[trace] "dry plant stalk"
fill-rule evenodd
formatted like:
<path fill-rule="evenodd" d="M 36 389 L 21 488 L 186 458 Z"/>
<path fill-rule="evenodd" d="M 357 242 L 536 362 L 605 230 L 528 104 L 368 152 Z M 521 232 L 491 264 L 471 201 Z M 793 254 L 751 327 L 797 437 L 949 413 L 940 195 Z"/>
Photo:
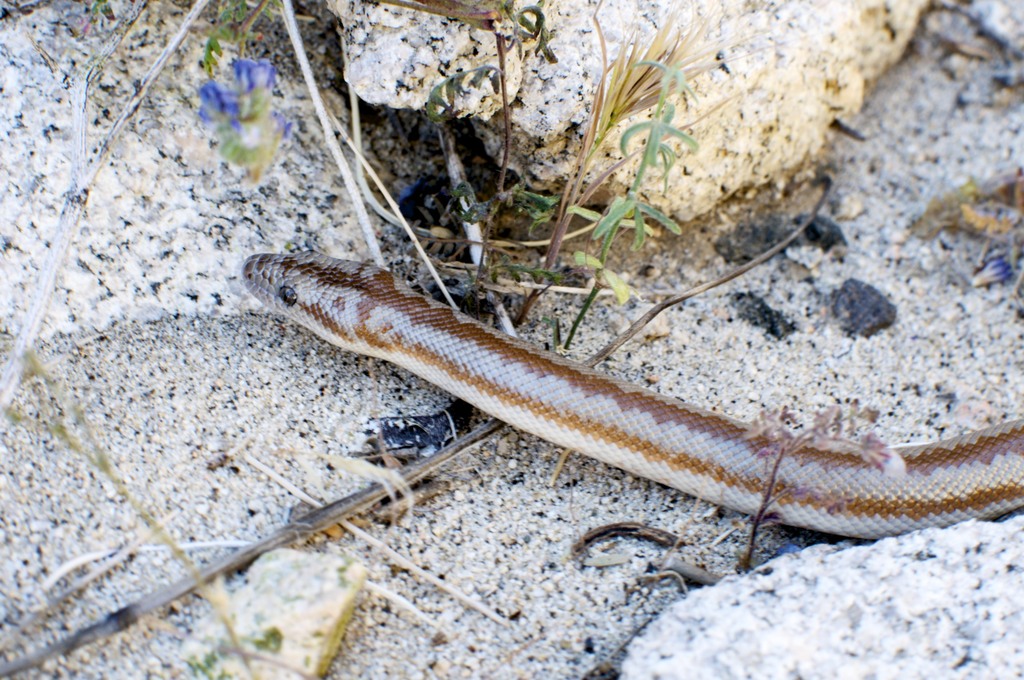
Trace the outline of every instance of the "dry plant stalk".
<path fill-rule="evenodd" d="M 584 193 L 584 183 L 594 170 L 593 161 L 608 140 L 609 134 L 625 121 L 648 112 L 658 103 L 666 72 L 653 64 L 663 64 L 677 70 L 688 81 L 716 67 L 715 55 L 723 48 L 718 42 L 708 42 L 706 38 L 712 18 L 699 21 L 692 15 L 684 22 L 679 11 L 671 13 L 648 41 L 635 30 L 609 65 L 608 48 L 597 14 L 599 6 L 593 17 L 604 65 L 594 96 L 589 122 L 569 181 L 564 189 L 557 221 L 545 259 L 545 269 L 554 266 L 571 219 L 570 208 L 579 203 Z M 592 186 L 605 181 L 621 162 L 590 181 Z"/>

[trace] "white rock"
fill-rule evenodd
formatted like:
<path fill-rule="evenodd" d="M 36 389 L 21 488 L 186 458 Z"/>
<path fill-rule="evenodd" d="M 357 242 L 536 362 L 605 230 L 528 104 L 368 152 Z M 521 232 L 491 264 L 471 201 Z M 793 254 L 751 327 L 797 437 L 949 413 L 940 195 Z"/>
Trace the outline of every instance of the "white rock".
<path fill-rule="evenodd" d="M 1020 566 L 1024 559 L 1024 546 L 1019 539 L 1024 516 L 1003 523 L 967 522 L 948 529 L 927 530 L 843 550 L 821 545 L 775 559 L 749 575 L 727 579 L 714 587 L 698 590 L 663 613 L 630 647 L 622 677 L 630 680 L 704 677 L 725 678 L 897 678 L 901 677 L 968 678 L 1016 677 L 1024 666 L 1024 611 L 1020 606 Z"/>
<path fill-rule="evenodd" d="M 651 175 L 643 190 L 648 200 L 682 219 L 706 212 L 720 200 L 744 188 L 763 184 L 803 166 L 823 145 L 832 120 L 859 110 L 867 85 L 900 57 L 928 0 L 824 2 L 817 0 L 722 1 L 698 0 L 698 16 L 708 16 L 712 6 L 722 19 L 712 30 L 710 40 L 736 46 L 726 51 L 727 71 L 715 70 L 693 83 L 701 104 L 685 113 L 702 148 L 679 159 L 667 193 L 662 195 L 660 178 Z M 596 76 L 601 70 L 601 54 L 591 18 L 597 0 L 558 0 L 545 4 L 545 14 L 554 36 L 551 45 L 560 60 L 554 66 L 528 53 L 521 64 L 513 57 L 507 66 L 513 98 L 514 164 L 534 185 L 558 188 L 565 180 L 586 123 Z M 410 11 L 347 0 L 328 0 L 344 25 L 343 37 L 350 61 L 348 80 L 364 100 L 396 107 L 422 108 L 432 87 L 454 71 L 497 63 L 491 35 L 455 22 Z M 634 27 L 649 35 L 672 10 L 688 6 L 678 0 L 606 0 L 599 13 L 612 58 Z M 480 132 L 494 153 L 499 145 L 498 97 L 494 92 L 476 91 L 456 104 L 459 112 L 478 115 Z M 622 193 L 632 180 L 635 164 L 616 172 L 605 196 Z M 607 165 L 620 158 L 616 144 L 610 150 Z"/>
<path fill-rule="evenodd" d="M 839 220 L 851 220 L 855 219 L 864 213 L 865 208 L 864 203 L 860 196 L 853 194 L 845 194 L 840 199 L 834 214 L 835 218 Z"/>
<path fill-rule="evenodd" d="M 280 69 L 273 107 L 296 124 L 294 133 L 258 186 L 244 179 L 244 172 L 221 161 L 213 133 L 198 119 L 198 89 L 209 79 L 199 66 L 203 41 L 194 39 L 175 54 L 130 123 L 111 147 L 111 155 L 99 170 L 66 261 L 60 272 L 41 338 L 60 332 L 102 329 L 119 320 L 151 320 L 170 314 L 214 314 L 256 304 L 238 282 L 243 257 L 259 249 L 316 248 L 340 254 L 357 251 L 363 245 L 337 172 L 323 146 L 323 134 L 311 119 L 302 79 L 283 52 L 273 59 Z M 36 292 L 40 268 L 56 236 L 56 228 L 69 178 L 73 126 L 68 94 L 33 46 L 31 38 L 66 72 L 87 61 L 92 45 L 69 37 L 63 13 L 34 11 L 30 30 L 13 24 L 0 26 L 0 86 L 4 94 L 4 115 L 0 115 L 0 139 L 5 140 L 0 175 L 0 333 L 16 333 Z M 128 99 L 132 84 L 142 77 L 182 17 L 177 7 L 161 6 L 149 9 L 147 21 L 161 32 L 116 53 L 90 92 L 87 120 L 90 155 Z M 226 55 L 216 80 L 230 81 L 230 57 Z"/>
<path fill-rule="evenodd" d="M 336 654 L 346 627 L 354 609 L 356 597 L 366 578 L 366 568 L 351 558 L 289 550 L 277 550 L 260 557 L 246 572 L 246 583 L 231 595 L 229 612 L 233 629 L 244 649 L 265 659 L 248 659 L 254 677 L 283 677 L 282 669 L 287 668 L 310 674 L 323 675 Z M 250 678 L 239 655 L 223 651 L 232 644 L 219 617 L 212 613 L 197 625 L 181 653 L 196 678 Z"/>

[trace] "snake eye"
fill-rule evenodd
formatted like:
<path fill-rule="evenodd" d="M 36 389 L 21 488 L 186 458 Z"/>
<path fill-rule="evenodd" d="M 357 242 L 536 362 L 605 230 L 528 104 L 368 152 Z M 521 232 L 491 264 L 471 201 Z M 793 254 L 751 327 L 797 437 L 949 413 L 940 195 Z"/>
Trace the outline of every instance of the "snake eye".
<path fill-rule="evenodd" d="M 292 287 L 285 285 L 278 290 L 278 297 L 285 305 L 290 307 L 296 303 L 298 299 L 297 293 Z"/>

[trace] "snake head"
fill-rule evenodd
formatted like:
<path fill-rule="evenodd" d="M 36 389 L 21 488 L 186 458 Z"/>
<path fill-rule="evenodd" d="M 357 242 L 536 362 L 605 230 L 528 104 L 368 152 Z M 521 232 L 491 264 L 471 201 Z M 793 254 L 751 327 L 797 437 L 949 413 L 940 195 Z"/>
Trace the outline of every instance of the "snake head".
<path fill-rule="evenodd" d="M 390 275 L 375 266 L 358 262 L 335 259 L 312 251 L 292 254 L 256 254 L 247 259 L 242 269 L 243 279 L 249 292 L 269 308 L 303 325 L 329 341 L 345 346 L 350 342 L 356 329 L 362 326 L 373 307 L 370 294 L 373 289 L 392 281 Z"/>

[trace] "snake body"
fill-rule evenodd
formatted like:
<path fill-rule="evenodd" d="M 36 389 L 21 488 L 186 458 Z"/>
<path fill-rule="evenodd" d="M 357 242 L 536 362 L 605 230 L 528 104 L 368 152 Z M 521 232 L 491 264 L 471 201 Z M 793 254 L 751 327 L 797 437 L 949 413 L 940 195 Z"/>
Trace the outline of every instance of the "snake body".
<path fill-rule="evenodd" d="M 413 292 L 386 271 L 371 265 L 334 259 L 315 253 L 253 255 L 244 264 L 243 277 L 250 291 L 265 304 L 341 348 L 394 363 L 502 421 L 554 443 L 717 504 L 749 514 L 758 511 L 772 464 L 762 453 L 770 443 L 746 424 L 619 380 L 497 332 L 464 315 Z M 992 518 L 1024 506 L 1024 421 L 1014 421 L 947 440 L 898 448 L 907 470 L 896 476 L 838 447 L 808 445 L 786 455 L 779 466 L 773 512 L 784 524 L 852 537 L 875 538 L 927 527 L 948 525 L 970 518 Z"/>

